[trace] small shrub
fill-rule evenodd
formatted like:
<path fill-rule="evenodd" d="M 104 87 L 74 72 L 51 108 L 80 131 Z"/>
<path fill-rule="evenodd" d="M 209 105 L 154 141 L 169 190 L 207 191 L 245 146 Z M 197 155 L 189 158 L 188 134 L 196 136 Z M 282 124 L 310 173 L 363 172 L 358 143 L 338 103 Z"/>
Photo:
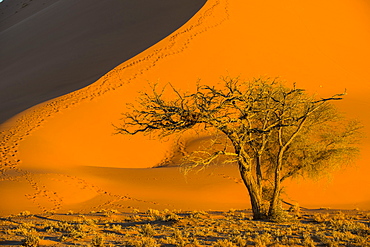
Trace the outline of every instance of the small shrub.
<path fill-rule="evenodd" d="M 152 216 L 159 216 L 160 214 L 159 210 L 152 209 L 148 209 L 148 211 L 146 213 L 147 215 Z"/>
<path fill-rule="evenodd" d="M 31 211 L 23 211 L 19 213 L 18 216 L 26 217 L 31 216 L 33 215 L 29 212 Z"/>
<path fill-rule="evenodd" d="M 105 240 L 103 236 L 99 235 L 95 235 L 92 240 L 91 243 L 92 246 L 95 247 L 100 247 L 104 246 L 104 244 Z"/>
<path fill-rule="evenodd" d="M 36 230 L 32 227 L 34 227 L 34 224 L 28 223 L 22 223 L 21 225 L 14 229 L 8 229 L 6 232 L 11 235 L 26 236 L 31 235 L 36 233 Z"/>
<path fill-rule="evenodd" d="M 117 214 L 120 212 L 117 210 L 112 209 L 110 210 L 102 210 L 103 215 L 107 217 L 110 217 L 115 214 Z"/>
<path fill-rule="evenodd" d="M 52 226 L 47 226 L 49 227 L 45 227 L 45 231 L 50 234 L 57 232 L 56 231 L 54 227 Z"/>
<path fill-rule="evenodd" d="M 76 239 L 81 238 L 81 239 L 85 237 L 86 237 L 86 233 L 85 232 L 74 229 L 72 229 L 67 235 L 68 237 Z"/>
<path fill-rule="evenodd" d="M 138 215 L 133 215 L 129 216 L 127 219 L 126 217 L 126 221 L 131 222 L 138 222 L 142 221 L 142 218 Z"/>
<path fill-rule="evenodd" d="M 330 219 L 330 218 L 328 213 L 324 214 L 323 214 L 317 213 L 319 214 L 314 214 L 314 217 L 313 217 L 316 222 L 321 223 L 326 221 Z"/>
<path fill-rule="evenodd" d="M 150 224 L 146 224 L 142 226 L 141 227 L 139 231 L 142 235 L 149 237 L 154 235 L 155 233 L 156 235 L 156 232 Z"/>
<path fill-rule="evenodd" d="M 255 239 L 256 246 L 266 246 L 271 243 L 272 238 L 270 234 L 265 232 L 262 234 L 257 236 Z"/>
<path fill-rule="evenodd" d="M 49 210 L 45 212 L 45 214 L 50 215 L 55 215 L 56 213 L 56 211 L 54 210 Z"/>
<path fill-rule="evenodd" d="M 302 244 L 307 247 L 315 247 L 315 244 L 313 240 L 309 234 L 305 233 L 303 235 L 303 242 Z"/>
<path fill-rule="evenodd" d="M 228 210 L 227 214 L 234 216 L 235 216 L 236 212 L 236 209 L 232 208 Z"/>
<path fill-rule="evenodd" d="M 178 215 L 174 213 L 168 213 L 164 215 L 159 215 L 155 217 L 156 220 L 161 221 L 169 222 L 170 221 L 174 221 L 174 222 L 179 220 L 180 219 Z"/>
<path fill-rule="evenodd" d="M 75 227 L 67 222 L 59 222 L 57 228 L 58 226 L 58 230 L 62 232 L 69 232 L 73 230 L 74 228 Z"/>
<path fill-rule="evenodd" d="M 298 203 L 294 203 L 296 204 L 292 204 L 288 210 L 290 212 L 294 214 L 295 216 L 300 217 L 301 217 L 301 209 Z"/>
<path fill-rule="evenodd" d="M 39 236 L 38 236 L 34 234 L 29 234 L 25 236 L 25 238 L 22 242 L 22 246 L 31 247 L 35 247 L 39 246 L 40 242 L 40 240 Z"/>
<path fill-rule="evenodd" d="M 204 217 L 208 217 L 208 213 L 204 211 L 194 211 L 190 214 L 190 218 L 192 218 L 199 219 Z"/>
<path fill-rule="evenodd" d="M 272 219 L 273 222 L 281 223 L 284 222 L 288 222 L 293 220 L 293 217 L 292 216 L 288 214 L 288 212 L 282 209 L 281 209 L 277 211 Z"/>
<path fill-rule="evenodd" d="M 120 225 L 112 225 L 111 228 L 112 231 L 118 233 L 120 233 L 122 230 L 122 226 Z"/>

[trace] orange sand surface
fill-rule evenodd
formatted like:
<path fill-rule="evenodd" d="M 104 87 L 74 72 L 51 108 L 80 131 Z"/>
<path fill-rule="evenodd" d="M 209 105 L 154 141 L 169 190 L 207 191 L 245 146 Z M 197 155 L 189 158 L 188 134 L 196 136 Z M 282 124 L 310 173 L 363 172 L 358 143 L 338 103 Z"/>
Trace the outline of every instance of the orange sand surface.
<path fill-rule="evenodd" d="M 227 209 L 249 207 L 247 192 L 241 183 L 235 166 L 222 166 L 184 177 L 176 167 L 166 168 L 148 168 L 156 165 L 171 152 L 171 139 L 160 141 L 141 136 L 131 137 L 111 134 L 115 131 L 112 124 L 118 124 L 127 103 L 134 103 L 139 91 L 148 89 L 148 81 L 164 85 L 169 82 L 183 90 L 192 90 L 198 79 L 207 84 L 217 84 L 221 76 L 248 78 L 262 76 L 279 77 L 289 83 L 297 82 L 297 86 L 323 96 L 340 93 L 347 89 L 348 94 L 342 102 L 337 103 L 338 108 L 350 117 L 359 119 L 365 126 L 365 133 L 370 134 L 370 99 L 368 95 L 370 91 L 370 5 L 362 0 L 318 1 L 288 1 L 208 0 L 205 6 L 189 21 L 175 32 L 158 43 L 112 70 L 93 84 L 82 89 L 38 105 L 19 114 L 1 126 L 2 174 L 0 182 L 0 194 L 5 203 L 0 204 L 0 214 L 16 213 L 22 210 L 38 211 L 43 210 L 84 211 L 108 208 L 130 209 L 135 208 Z M 330 181 L 290 181 L 286 189 L 286 200 L 308 207 L 358 208 L 370 210 L 370 165 L 370 140 L 365 138 L 362 147 L 362 154 L 355 166 L 335 173 Z"/>

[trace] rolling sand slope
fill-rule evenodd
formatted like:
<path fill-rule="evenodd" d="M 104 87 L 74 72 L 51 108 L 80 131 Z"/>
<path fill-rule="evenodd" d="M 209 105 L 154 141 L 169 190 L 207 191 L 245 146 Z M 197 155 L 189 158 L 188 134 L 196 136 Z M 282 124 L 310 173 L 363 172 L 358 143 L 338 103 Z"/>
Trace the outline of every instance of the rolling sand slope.
<path fill-rule="evenodd" d="M 0 213 L 4 214 L 26 210 L 89 210 L 106 207 L 116 207 L 122 210 L 133 207 L 146 208 L 222 209 L 246 207 L 248 203 L 245 190 L 241 184 L 235 167 L 221 167 L 185 178 L 174 168 L 142 169 L 155 165 L 162 160 L 171 149 L 171 142 L 161 142 L 143 137 L 131 137 L 112 135 L 113 130 L 112 123 L 119 123 L 121 112 L 125 111 L 125 103 L 135 102 L 137 91 L 147 88 L 147 82 L 157 82 L 163 85 L 168 82 L 185 90 L 191 90 L 199 77 L 203 83 L 218 84 L 220 76 L 239 76 L 243 78 L 266 76 L 278 76 L 310 91 L 325 96 L 340 92 L 347 88 L 348 95 L 343 102 L 338 103 L 339 109 L 347 112 L 350 117 L 358 118 L 366 127 L 364 132 L 369 133 L 370 119 L 368 112 L 370 108 L 370 76 L 368 72 L 370 52 L 370 6 L 364 1 L 289 1 L 280 6 L 276 1 L 260 2 L 241 0 L 208 0 L 204 7 L 185 25 L 160 42 L 118 66 L 90 86 L 31 108 L 2 125 L 2 159 L 3 171 L 0 193 L 7 203 L 0 206 Z M 335 173 L 331 184 L 323 181 L 316 183 L 307 181 L 291 182 L 287 189 L 289 201 L 297 201 L 305 207 L 333 207 L 370 209 L 370 185 L 368 177 L 370 170 L 370 140 L 365 138 L 361 159 L 357 163 L 357 167 Z"/>

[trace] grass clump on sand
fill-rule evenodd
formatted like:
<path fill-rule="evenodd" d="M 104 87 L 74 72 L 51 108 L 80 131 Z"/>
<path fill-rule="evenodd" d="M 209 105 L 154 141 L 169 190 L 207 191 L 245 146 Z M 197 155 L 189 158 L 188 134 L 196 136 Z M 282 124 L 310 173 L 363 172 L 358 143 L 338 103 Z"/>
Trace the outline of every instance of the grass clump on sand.
<path fill-rule="evenodd" d="M 328 209 L 295 211 L 297 210 L 290 210 L 288 219 L 280 222 L 252 220 L 252 212 L 248 210 L 230 210 L 226 212 L 214 211 L 190 211 L 188 212 L 150 209 L 144 212 L 137 211 L 128 213 L 109 210 L 84 214 L 20 214 L 1 219 L 0 232 L 0 245 L 15 244 L 26 246 L 39 246 L 42 241 L 47 240 L 49 245 L 66 246 L 74 245 L 89 246 L 214 246 L 222 247 L 247 246 L 358 246 L 364 247 L 370 246 L 370 218 L 368 212 L 356 211 L 337 211 Z"/>
<path fill-rule="evenodd" d="M 22 242 L 22 246 L 32 247 L 36 247 L 39 246 L 40 240 L 40 239 L 37 235 L 33 234 L 28 234 L 30 235 L 25 236 L 25 238 Z"/>

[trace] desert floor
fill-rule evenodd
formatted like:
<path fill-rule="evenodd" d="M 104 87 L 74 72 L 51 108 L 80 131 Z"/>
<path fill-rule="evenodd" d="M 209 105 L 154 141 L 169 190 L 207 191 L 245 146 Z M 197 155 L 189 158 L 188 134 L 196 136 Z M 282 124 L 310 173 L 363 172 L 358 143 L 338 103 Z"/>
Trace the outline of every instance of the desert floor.
<path fill-rule="evenodd" d="M 193 90 L 198 80 L 211 85 L 219 83 L 222 76 L 239 77 L 246 80 L 255 77 L 279 77 L 289 85 L 293 83 L 323 97 L 342 92 L 346 89 L 348 94 L 343 101 L 337 103 L 337 107 L 349 117 L 359 119 L 363 124 L 365 133 L 370 134 L 370 97 L 370 76 L 368 72 L 370 52 L 370 5 L 362 0 L 320 1 L 288 1 L 283 4 L 275 1 L 219 0 L 197 1 L 165 1 L 167 5 L 159 9 L 154 0 L 142 0 L 140 6 L 122 6 L 116 1 L 111 1 L 113 6 L 98 0 L 86 6 L 71 0 L 47 1 L 42 6 L 33 1 L 12 0 L 18 5 L 2 18 L 0 40 L 2 61 L 1 68 L 0 98 L 3 123 L 0 127 L 0 192 L 1 198 L 0 215 L 5 217 L 27 211 L 37 216 L 3 219 L 3 224 L 10 224 L 10 233 L 25 220 L 36 221 L 47 212 L 62 216 L 71 210 L 93 220 L 104 216 L 88 214 L 92 211 L 114 210 L 131 213 L 134 208 L 144 212 L 150 208 L 157 210 L 210 210 L 249 209 L 248 195 L 235 166 L 216 165 L 209 170 L 184 176 L 177 167 L 151 168 L 170 156 L 173 149 L 173 139 L 157 140 L 142 136 L 131 137 L 114 134 L 113 124 L 119 123 L 127 103 L 134 103 L 139 91 L 148 89 L 149 82 L 164 85 L 169 83 L 182 90 Z M 347 209 L 370 210 L 370 143 L 367 137 L 361 146 L 362 155 L 355 165 L 334 173 L 330 181 L 288 181 L 284 200 L 312 209 L 325 207 Z M 132 223 L 133 228 L 121 232 L 139 236 L 142 223 Z M 96 231 L 101 232 L 113 227 L 113 223 L 107 222 L 108 226 L 97 224 Z M 132 16 L 127 12 L 118 13 L 119 7 L 123 10 L 130 7 L 140 12 Z M 6 4 L 11 5 L 11 0 L 5 0 L 0 5 L 2 12 Z M 47 231 L 48 228 L 36 224 L 36 231 Z M 356 221 L 361 223 L 367 216 L 358 214 Z M 321 227 L 333 227 L 325 219 Z M 64 22 L 71 26 L 55 31 L 57 26 L 64 27 Z M 164 230 L 164 236 L 172 236 L 171 230 Z M 99 33 L 84 27 L 98 27 Z M 116 28 L 130 35 L 120 36 Z M 164 11 L 161 18 L 156 20 L 158 11 Z M 192 137 L 192 145 L 196 145 L 198 137 Z M 50 231 L 50 237 L 55 240 L 57 234 Z M 183 223 L 192 217 L 183 215 Z M 15 40 L 28 34 L 29 39 Z M 74 36 L 66 32 L 75 28 Z M 84 218 L 67 216 L 68 220 Z M 167 228 L 166 223 L 154 227 Z M 75 51 L 85 49 L 80 56 Z M 337 237 L 330 235 L 330 242 Z M 123 17 L 126 27 L 120 22 Z"/>
<path fill-rule="evenodd" d="M 288 216 L 284 216 L 278 222 L 256 221 L 251 220 L 251 212 L 247 210 L 209 211 L 174 211 L 166 209 L 162 211 L 150 209 L 144 212 L 137 210 L 127 213 L 122 213 L 116 210 L 106 210 L 81 214 L 71 211 L 66 214 L 57 214 L 53 212 L 33 215 L 27 211 L 2 219 L 0 227 L 0 245 L 12 245 L 37 246 L 37 244 L 44 246 L 144 246 L 215 246 L 219 247 L 246 246 L 356 246 L 363 247 L 370 246 L 370 215 L 369 211 L 339 211 L 323 209 L 315 210 L 300 210 L 296 208 Z"/>

